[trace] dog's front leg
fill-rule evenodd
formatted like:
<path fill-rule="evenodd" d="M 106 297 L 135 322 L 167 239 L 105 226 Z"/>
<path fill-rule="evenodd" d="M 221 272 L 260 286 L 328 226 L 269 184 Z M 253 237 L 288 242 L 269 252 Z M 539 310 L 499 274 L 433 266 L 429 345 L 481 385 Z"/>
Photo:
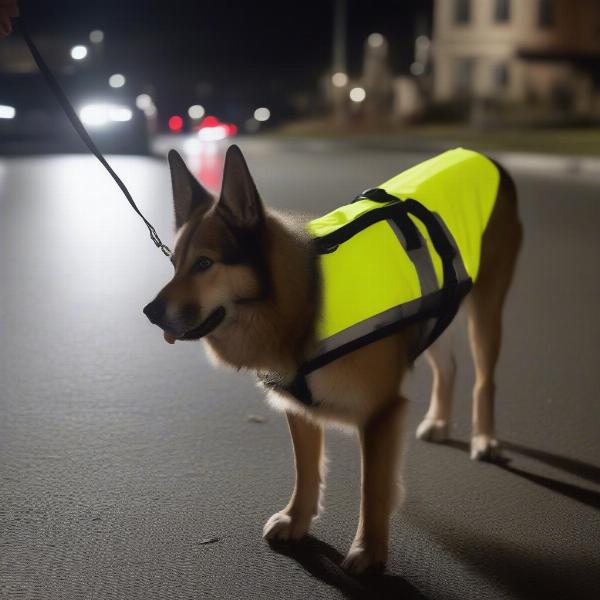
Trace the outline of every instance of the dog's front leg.
<path fill-rule="evenodd" d="M 296 414 L 288 412 L 286 414 L 293 444 L 296 476 L 294 490 L 287 506 L 281 511 L 272 515 L 265 525 L 263 531 L 264 537 L 270 540 L 297 540 L 303 537 L 308 531 L 313 518 L 318 514 L 320 491 L 323 474 L 323 431 L 321 427 Z"/>
<path fill-rule="evenodd" d="M 406 400 L 399 396 L 373 416 L 359 431 L 361 445 L 362 485 L 361 502 L 359 523 L 353 543 L 342 565 L 353 573 L 361 573 L 372 567 L 383 566 L 387 558 L 389 531 L 389 520 L 400 499 L 400 457 Z"/>

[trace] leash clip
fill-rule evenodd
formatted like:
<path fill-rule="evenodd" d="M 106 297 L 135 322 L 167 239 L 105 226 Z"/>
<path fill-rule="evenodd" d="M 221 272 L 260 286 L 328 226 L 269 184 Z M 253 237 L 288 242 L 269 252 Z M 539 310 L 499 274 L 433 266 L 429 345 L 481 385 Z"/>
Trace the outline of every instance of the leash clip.
<path fill-rule="evenodd" d="M 155 229 L 142 217 L 144 221 L 148 227 L 150 234 L 151 239 L 155 244 L 162 252 L 166 257 L 172 257 L 172 252 L 168 246 L 162 242 Z"/>

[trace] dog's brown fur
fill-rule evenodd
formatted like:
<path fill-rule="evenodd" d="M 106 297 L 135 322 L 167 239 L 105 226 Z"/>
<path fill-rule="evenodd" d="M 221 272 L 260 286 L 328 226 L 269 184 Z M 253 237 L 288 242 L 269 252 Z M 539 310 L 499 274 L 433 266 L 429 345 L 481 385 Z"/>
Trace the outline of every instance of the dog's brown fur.
<path fill-rule="evenodd" d="M 319 305 L 317 261 L 302 225 L 264 208 L 239 149 L 232 147 L 227 154 L 222 193 L 219 202 L 214 202 L 189 173 L 178 155 L 170 153 L 178 234 L 174 257 L 175 275 L 157 297 L 163 315 L 150 318 L 165 330 L 167 338 L 183 337 L 219 306 L 225 306 L 226 317 L 205 339 L 216 358 L 236 368 L 276 371 L 291 381 L 299 364 L 309 355 L 314 341 L 311 333 Z M 358 431 L 362 460 L 362 488 L 359 526 L 344 565 L 355 573 L 386 561 L 390 518 L 398 499 L 402 429 L 407 402 L 399 390 L 408 366 L 407 349 L 412 331 L 406 330 L 354 351 L 310 374 L 307 380 L 318 407 L 307 407 L 286 394 L 269 393 L 270 403 L 286 412 L 295 455 L 296 484 L 288 505 L 268 519 L 263 532 L 268 539 L 296 540 L 305 535 L 318 511 L 324 473 L 323 426 L 331 421 Z M 494 372 L 500 346 L 502 306 L 511 281 L 522 236 L 517 211 L 515 186 L 502 168 L 497 200 L 483 237 L 480 274 L 467 300 L 470 340 L 476 371 L 473 404 L 472 458 L 491 458 L 497 451 L 493 420 Z M 447 436 L 455 368 L 448 331 L 427 352 L 435 376 L 429 409 L 416 434 L 421 439 L 440 442 Z M 192 267 L 201 255 L 214 261 L 209 269 L 198 272 Z"/>

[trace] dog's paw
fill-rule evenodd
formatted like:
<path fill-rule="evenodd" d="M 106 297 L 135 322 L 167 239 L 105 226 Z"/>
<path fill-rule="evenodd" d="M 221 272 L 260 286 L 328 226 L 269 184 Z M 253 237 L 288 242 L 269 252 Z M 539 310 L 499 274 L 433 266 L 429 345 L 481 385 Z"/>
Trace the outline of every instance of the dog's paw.
<path fill-rule="evenodd" d="M 384 571 L 386 559 L 386 550 L 376 551 L 360 545 L 353 545 L 346 556 L 342 563 L 342 567 L 350 573 L 355 575 L 359 575 L 368 572 Z"/>
<path fill-rule="evenodd" d="M 471 442 L 470 456 L 472 460 L 487 461 L 498 461 L 501 457 L 501 453 L 498 441 L 494 438 L 485 434 L 480 434 L 472 437 Z"/>
<path fill-rule="evenodd" d="M 295 541 L 299 540 L 307 534 L 311 523 L 312 518 L 304 519 L 290 516 L 288 513 L 282 511 L 272 515 L 265 524 L 263 528 L 263 537 L 269 541 Z"/>
<path fill-rule="evenodd" d="M 420 440 L 439 443 L 448 440 L 449 428 L 447 421 L 434 419 L 426 417 L 419 425 L 416 431 L 416 437 Z"/>

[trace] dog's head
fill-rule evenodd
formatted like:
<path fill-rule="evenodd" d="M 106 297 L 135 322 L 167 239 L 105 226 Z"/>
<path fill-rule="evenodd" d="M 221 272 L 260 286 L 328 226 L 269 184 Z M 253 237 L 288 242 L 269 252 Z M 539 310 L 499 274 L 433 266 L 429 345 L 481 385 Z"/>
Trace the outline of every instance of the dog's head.
<path fill-rule="evenodd" d="M 265 255 L 265 214 L 263 205 L 240 149 L 233 144 L 226 153 L 221 194 L 218 201 L 208 193 L 189 171 L 177 151 L 171 150 L 168 157 L 171 173 L 177 237 L 172 259 L 175 270 L 174 276 L 145 308 L 144 312 L 151 322 L 163 329 L 165 340 L 172 344 L 177 340 L 196 340 L 213 332 L 223 324 L 234 319 L 240 305 L 258 301 L 266 295 L 269 283 Z"/>

